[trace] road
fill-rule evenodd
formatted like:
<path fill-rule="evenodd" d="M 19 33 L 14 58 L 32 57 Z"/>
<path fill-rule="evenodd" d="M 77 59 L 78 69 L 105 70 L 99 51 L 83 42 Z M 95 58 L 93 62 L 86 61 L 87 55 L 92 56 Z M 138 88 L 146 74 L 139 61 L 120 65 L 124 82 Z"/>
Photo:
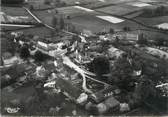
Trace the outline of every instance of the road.
<path fill-rule="evenodd" d="M 3 26 L 16 27 L 21 27 L 25 28 L 30 27 L 36 27 L 33 25 L 27 25 L 15 24 L 0 24 L 0 26 L 2 26 L 3 28 Z"/>

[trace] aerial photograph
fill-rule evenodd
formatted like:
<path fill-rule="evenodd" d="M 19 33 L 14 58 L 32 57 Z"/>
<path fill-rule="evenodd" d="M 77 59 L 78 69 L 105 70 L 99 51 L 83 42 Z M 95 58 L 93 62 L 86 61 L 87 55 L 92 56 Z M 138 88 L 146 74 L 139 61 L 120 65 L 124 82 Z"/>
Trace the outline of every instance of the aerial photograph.
<path fill-rule="evenodd" d="M 168 0 L 1 0 L 0 21 L 0 82 L 1 86 L 0 107 L 0 116 L 55 116 L 64 116 L 68 117 L 73 116 L 87 116 L 91 117 L 98 116 L 164 116 L 168 115 Z"/>

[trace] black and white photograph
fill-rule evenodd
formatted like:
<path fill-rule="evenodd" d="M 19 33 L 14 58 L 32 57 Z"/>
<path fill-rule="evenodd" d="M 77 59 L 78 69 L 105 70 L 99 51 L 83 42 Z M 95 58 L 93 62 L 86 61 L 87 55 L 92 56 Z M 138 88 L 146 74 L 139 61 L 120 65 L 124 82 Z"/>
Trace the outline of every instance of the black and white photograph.
<path fill-rule="evenodd" d="M 60 116 L 67 117 L 74 116 L 79 117 L 86 116 L 90 117 L 103 116 L 168 116 L 168 0 L 0 0 L 0 55 L 0 94 L 0 116 L 4 117 L 11 116 L 29 116 L 33 117 L 38 116 L 45 116 L 50 117 Z"/>

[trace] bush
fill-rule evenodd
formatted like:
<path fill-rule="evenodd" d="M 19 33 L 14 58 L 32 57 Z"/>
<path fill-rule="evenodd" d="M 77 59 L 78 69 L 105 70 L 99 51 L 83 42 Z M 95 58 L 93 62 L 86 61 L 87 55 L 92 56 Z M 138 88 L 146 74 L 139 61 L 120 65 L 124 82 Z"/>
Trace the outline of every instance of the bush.
<path fill-rule="evenodd" d="M 45 61 L 45 60 L 50 58 L 51 57 L 47 55 L 42 53 L 41 51 L 36 51 L 35 55 L 34 56 L 35 61 L 37 62 L 41 62 Z"/>
<path fill-rule="evenodd" d="M 146 17 L 153 17 L 167 15 L 168 13 L 168 11 L 166 7 L 164 6 L 160 6 L 154 9 L 144 9 L 142 14 L 141 15 L 141 16 Z"/>
<path fill-rule="evenodd" d="M 146 45 L 148 43 L 146 38 L 144 36 L 142 32 L 141 34 L 139 34 L 137 42 L 139 44 Z"/>
<path fill-rule="evenodd" d="M 109 31 L 110 34 L 114 34 L 114 32 L 115 32 L 113 28 L 110 28 Z"/>
<path fill-rule="evenodd" d="M 64 19 L 61 17 L 59 22 L 60 26 L 60 29 L 64 29 L 65 25 Z"/>
<path fill-rule="evenodd" d="M 159 46 L 163 46 L 165 41 L 163 38 L 158 38 L 157 40 L 156 38 L 155 45 Z"/>
<path fill-rule="evenodd" d="M 58 23 L 58 21 L 56 17 L 54 15 L 52 19 L 52 24 L 55 29 Z"/>
<path fill-rule="evenodd" d="M 30 56 L 30 52 L 29 51 L 28 46 L 24 45 L 25 46 L 21 47 L 20 53 L 20 57 L 24 59 L 28 58 Z"/>

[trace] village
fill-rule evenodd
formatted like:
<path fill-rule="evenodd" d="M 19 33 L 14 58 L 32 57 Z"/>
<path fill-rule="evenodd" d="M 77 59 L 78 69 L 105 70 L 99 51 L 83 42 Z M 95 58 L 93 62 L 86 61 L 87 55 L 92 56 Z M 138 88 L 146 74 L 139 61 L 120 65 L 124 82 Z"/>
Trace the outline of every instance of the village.
<path fill-rule="evenodd" d="M 121 116 L 149 115 L 151 116 L 155 115 L 162 116 L 167 114 L 168 84 L 168 42 L 167 37 L 168 33 L 166 27 L 162 27 L 161 24 L 156 27 L 139 22 L 139 20 L 133 18 L 129 19 L 130 15 L 134 15 L 141 12 L 144 17 L 146 12 L 142 13 L 141 7 L 152 7 L 156 4 L 154 0 L 150 3 L 140 2 L 134 2 L 137 0 L 131 0 L 127 3 L 116 3 L 112 0 L 98 1 L 100 0 L 93 0 L 92 2 L 76 0 L 71 0 L 68 2 L 65 0 L 58 0 L 54 3 L 53 0 L 28 0 L 23 3 L 15 3 L 9 6 L 8 0 L 5 1 L 0 14 L 1 20 L 1 63 L 0 67 L 1 73 L 1 115 L 24 116 L 86 116 L 97 115 L 110 116 L 114 115 Z M 102 15 L 102 9 L 111 5 L 116 4 L 120 7 L 126 8 L 123 4 L 129 5 L 133 3 L 134 7 L 139 7 L 138 11 L 132 11 L 120 16 L 116 10 L 117 14 L 105 16 L 106 14 Z M 90 20 L 86 21 L 87 23 L 83 25 L 88 16 L 93 17 L 94 22 L 90 24 Z M 165 3 L 164 1 L 157 4 Z M 105 26 L 100 25 L 105 23 Z M 136 27 L 134 23 L 138 24 Z M 84 22 L 78 22 L 82 20 Z M 111 3 L 106 3 L 106 1 Z"/>

